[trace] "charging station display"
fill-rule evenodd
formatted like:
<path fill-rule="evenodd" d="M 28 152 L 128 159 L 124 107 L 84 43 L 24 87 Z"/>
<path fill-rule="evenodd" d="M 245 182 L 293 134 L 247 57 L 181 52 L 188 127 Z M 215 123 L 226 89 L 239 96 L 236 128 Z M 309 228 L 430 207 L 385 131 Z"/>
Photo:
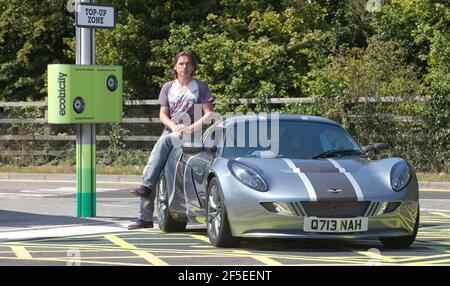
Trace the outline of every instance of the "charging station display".
<path fill-rule="evenodd" d="M 118 123 L 122 121 L 122 66 L 115 66 L 63 65 L 57 64 L 55 65 L 48 65 L 48 122 L 54 124 L 95 123 Z"/>

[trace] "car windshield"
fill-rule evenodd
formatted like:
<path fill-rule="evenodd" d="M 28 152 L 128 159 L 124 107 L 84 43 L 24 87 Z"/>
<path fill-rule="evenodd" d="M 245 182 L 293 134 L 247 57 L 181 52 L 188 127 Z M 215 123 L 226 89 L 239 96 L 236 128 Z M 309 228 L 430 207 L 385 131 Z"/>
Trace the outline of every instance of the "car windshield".
<path fill-rule="evenodd" d="M 351 136 L 342 128 L 331 124 L 306 121 L 280 121 L 276 123 L 267 123 L 263 124 L 244 122 L 235 124 L 227 130 L 223 151 L 223 156 L 227 158 L 247 157 L 268 158 L 281 158 L 314 159 L 341 156 L 361 156 L 362 152 L 359 146 Z"/>

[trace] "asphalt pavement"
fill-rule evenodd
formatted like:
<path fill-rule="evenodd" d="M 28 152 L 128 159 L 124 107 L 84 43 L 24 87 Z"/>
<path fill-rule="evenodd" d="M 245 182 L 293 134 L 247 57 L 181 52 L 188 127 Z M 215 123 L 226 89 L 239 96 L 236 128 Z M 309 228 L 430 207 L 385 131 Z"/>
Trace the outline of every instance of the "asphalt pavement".
<path fill-rule="evenodd" d="M 68 265 L 73 261 L 73 252 L 83 257 L 81 265 L 295 265 L 358 265 L 370 263 L 371 256 L 378 263 L 393 264 L 400 263 L 442 265 L 450 265 L 450 219 L 450 182 L 439 183 L 425 182 L 420 184 L 420 198 L 422 222 L 421 229 L 414 248 L 408 251 L 389 251 L 384 249 L 377 240 L 362 240 L 354 242 L 343 241 L 338 243 L 323 241 L 312 243 L 308 240 L 283 242 L 265 241 L 247 241 L 238 249 L 217 249 L 210 246 L 205 230 L 203 225 L 190 224 L 186 232 L 175 234 L 167 234 L 160 232 L 157 223 L 154 229 L 131 231 L 127 230 L 127 225 L 135 221 L 139 212 L 139 199 L 128 193 L 130 189 L 140 185 L 141 176 L 111 176 L 97 175 L 97 216 L 90 218 L 76 218 L 76 186 L 75 175 L 51 174 L 32 174 L 0 173 L 0 265 Z"/>

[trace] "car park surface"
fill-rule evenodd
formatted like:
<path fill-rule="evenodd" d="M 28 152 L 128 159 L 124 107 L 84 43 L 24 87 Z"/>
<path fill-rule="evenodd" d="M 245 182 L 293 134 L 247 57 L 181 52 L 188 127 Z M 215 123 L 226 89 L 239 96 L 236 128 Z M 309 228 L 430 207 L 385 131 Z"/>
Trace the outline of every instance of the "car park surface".
<path fill-rule="evenodd" d="M 185 232 L 177 233 L 162 233 L 158 228 L 138 231 L 130 231 L 126 229 L 127 224 L 133 221 L 138 211 L 139 200 L 129 195 L 127 190 L 137 184 L 139 176 L 120 180 L 99 177 L 97 202 L 98 210 L 98 218 L 75 218 L 75 183 L 70 177 L 66 178 L 48 176 L 45 180 L 34 179 L 30 174 L 24 177 L 0 179 L 0 265 L 167 265 L 256 265 L 290 266 L 297 265 L 450 265 L 450 189 L 426 187 L 421 189 L 420 195 L 421 211 L 421 221 L 417 239 L 411 247 L 403 250 L 387 249 L 376 239 L 346 240 L 342 239 L 248 239 L 242 242 L 240 247 L 227 249 L 211 247 L 203 225 L 190 224 Z"/>

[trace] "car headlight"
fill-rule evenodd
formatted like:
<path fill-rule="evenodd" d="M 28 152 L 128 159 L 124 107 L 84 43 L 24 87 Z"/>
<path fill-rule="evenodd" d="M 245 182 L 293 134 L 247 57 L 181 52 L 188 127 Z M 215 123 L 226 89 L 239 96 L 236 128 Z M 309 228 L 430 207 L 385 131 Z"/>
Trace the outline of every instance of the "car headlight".
<path fill-rule="evenodd" d="M 234 177 L 245 185 L 255 190 L 263 192 L 268 190 L 267 184 L 265 182 L 259 174 L 251 168 L 239 163 L 235 161 L 230 161 L 229 165 L 228 165 L 231 172 Z"/>
<path fill-rule="evenodd" d="M 401 191 L 409 182 L 411 178 L 411 170 L 409 166 L 405 161 L 402 161 L 397 163 L 392 167 L 391 172 L 391 185 L 394 191 Z"/>

